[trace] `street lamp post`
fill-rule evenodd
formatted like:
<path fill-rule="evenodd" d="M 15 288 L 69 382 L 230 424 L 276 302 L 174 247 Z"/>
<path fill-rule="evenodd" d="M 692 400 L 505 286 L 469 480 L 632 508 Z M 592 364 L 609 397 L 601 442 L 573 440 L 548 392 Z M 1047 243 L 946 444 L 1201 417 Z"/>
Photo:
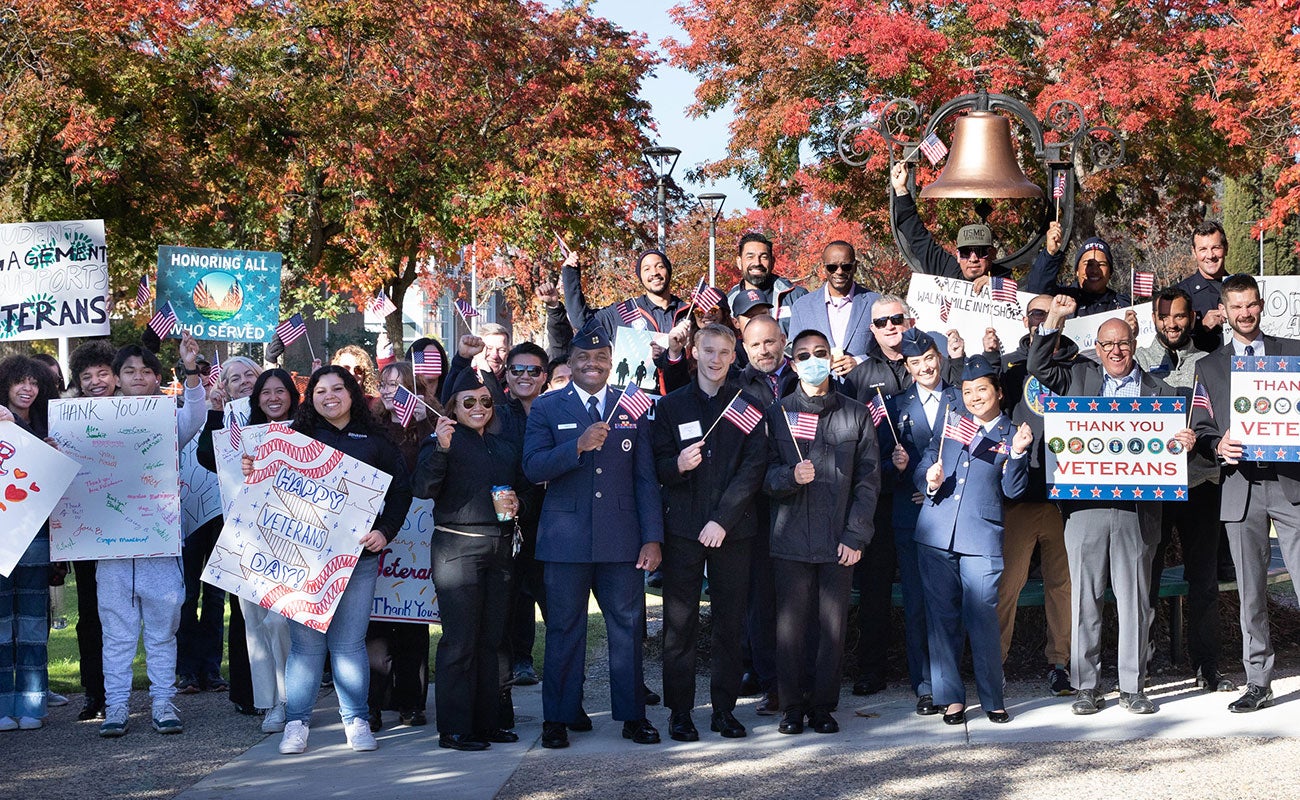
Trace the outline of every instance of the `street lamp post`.
<path fill-rule="evenodd" d="M 721 212 L 727 195 L 720 193 L 706 193 L 698 196 L 700 203 L 709 215 L 709 286 L 716 286 L 716 224 Z"/>
<path fill-rule="evenodd" d="M 657 195 L 657 246 L 661 251 L 665 248 L 666 228 L 666 185 L 669 178 L 681 153 L 680 149 L 671 147 L 653 146 L 643 149 L 643 158 L 652 171 L 656 175 Z"/>

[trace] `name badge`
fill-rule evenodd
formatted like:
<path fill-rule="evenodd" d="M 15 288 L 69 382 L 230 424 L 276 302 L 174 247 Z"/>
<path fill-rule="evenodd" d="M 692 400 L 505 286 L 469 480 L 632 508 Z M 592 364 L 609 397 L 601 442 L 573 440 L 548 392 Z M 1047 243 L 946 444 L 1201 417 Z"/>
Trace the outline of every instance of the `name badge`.
<path fill-rule="evenodd" d="M 577 428 L 577 423 L 566 423 L 557 425 L 557 430 L 571 430 Z"/>
<path fill-rule="evenodd" d="M 679 437 L 682 441 L 689 439 L 702 437 L 703 433 L 700 421 L 693 421 L 691 422 L 678 425 L 679 433 Z"/>

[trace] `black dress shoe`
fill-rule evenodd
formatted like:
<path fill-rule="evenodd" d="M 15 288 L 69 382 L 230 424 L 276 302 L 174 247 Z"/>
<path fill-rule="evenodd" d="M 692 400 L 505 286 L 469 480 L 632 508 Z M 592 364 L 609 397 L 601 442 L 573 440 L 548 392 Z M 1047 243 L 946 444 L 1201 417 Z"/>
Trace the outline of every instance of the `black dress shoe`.
<path fill-rule="evenodd" d="M 826 711 L 813 711 L 809 718 L 809 724 L 816 733 L 823 734 L 829 734 L 838 733 L 840 729 L 838 723 L 830 713 Z"/>
<path fill-rule="evenodd" d="M 960 725 L 966 722 L 965 708 L 964 707 L 953 713 L 948 713 L 945 711 L 942 718 L 944 723 L 950 725 Z"/>
<path fill-rule="evenodd" d="M 747 736 L 747 729 L 736 718 L 732 711 L 717 711 L 712 714 L 710 727 L 713 732 L 720 733 L 723 738 L 743 738 Z"/>
<path fill-rule="evenodd" d="M 1273 705 L 1273 695 L 1270 689 L 1253 684 L 1248 684 L 1247 689 L 1240 698 L 1229 705 L 1229 710 L 1234 713 L 1242 713 L 1251 712 Z"/>
<path fill-rule="evenodd" d="M 1216 667 L 1210 666 L 1203 666 L 1197 669 L 1196 678 L 1196 686 L 1207 691 L 1231 692 L 1236 690 L 1236 685 L 1218 671 Z"/>
<path fill-rule="evenodd" d="M 624 721 L 622 734 L 624 738 L 629 739 L 638 744 L 655 744 L 660 742 L 660 736 L 656 728 L 646 719 Z"/>
<path fill-rule="evenodd" d="M 792 735 L 797 734 L 802 734 L 804 731 L 803 719 L 804 715 L 802 711 L 787 711 L 783 716 L 778 728 L 779 733 Z"/>
<path fill-rule="evenodd" d="M 85 700 L 82 710 L 78 713 L 78 720 L 85 721 L 99 719 L 103 719 L 105 715 L 105 700 L 101 697 L 90 696 L 88 695 Z"/>
<path fill-rule="evenodd" d="M 669 725 L 670 738 L 676 741 L 687 742 L 699 741 L 698 731 L 692 720 L 689 712 L 678 712 L 674 711 L 671 715 Z"/>
<path fill-rule="evenodd" d="M 751 672 L 746 672 L 742 677 L 742 681 L 740 686 L 739 695 L 743 697 L 756 696 L 762 693 L 762 687 L 755 675 Z"/>
<path fill-rule="evenodd" d="M 1004 710 L 999 711 L 987 711 L 986 714 L 989 720 L 994 723 L 1001 724 L 1009 722 L 1011 718 L 1008 712 Z"/>
<path fill-rule="evenodd" d="M 643 683 L 642 687 L 644 696 L 644 701 L 645 705 L 654 706 L 661 704 L 661 696 L 658 694 L 652 691 Z"/>
<path fill-rule="evenodd" d="M 934 705 L 932 695 L 927 694 L 919 696 L 916 705 L 916 711 L 917 715 L 925 716 L 934 715 L 940 713 L 941 709 Z"/>
<path fill-rule="evenodd" d="M 484 741 L 492 743 L 514 743 L 519 741 L 519 735 L 511 730 L 498 728 L 485 732 L 475 734 L 475 738 Z"/>
<path fill-rule="evenodd" d="M 573 722 L 567 723 L 567 729 L 576 732 L 588 732 L 593 729 L 593 725 L 592 721 L 583 708 L 580 705 L 577 717 Z"/>
<path fill-rule="evenodd" d="M 439 739 L 439 747 L 449 749 L 470 752 L 487 750 L 490 746 L 488 742 L 479 739 L 469 734 L 440 734 Z"/>
<path fill-rule="evenodd" d="M 875 694 L 887 688 L 887 684 L 884 680 L 874 679 L 863 679 L 854 683 L 852 690 L 852 694 L 856 696 L 866 696 Z"/>
<path fill-rule="evenodd" d="M 543 748 L 554 749 L 567 748 L 569 744 L 566 727 L 565 723 L 558 722 L 544 721 L 541 742 Z"/>
<path fill-rule="evenodd" d="M 413 710 L 400 712 L 400 720 L 402 724 L 409 726 L 423 726 L 427 725 L 427 718 L 424 710 Z"/>

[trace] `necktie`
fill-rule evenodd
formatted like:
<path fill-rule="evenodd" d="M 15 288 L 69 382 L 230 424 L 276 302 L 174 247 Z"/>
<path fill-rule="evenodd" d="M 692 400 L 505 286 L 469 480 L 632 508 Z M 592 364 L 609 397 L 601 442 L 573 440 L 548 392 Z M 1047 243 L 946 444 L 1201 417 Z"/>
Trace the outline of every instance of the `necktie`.
<path fill-rule="evenodd" d="M 768 375 L 767 378 L 774 397 L 775 398 L 779 399 L 779 382 L 777 377 L 774 373 Z"/>
<path fill-rule="evenodd" d="M 1252 356 L 1255 354 L 1253 345 L 1247 345 L 1245 348 L 1245 356 Z"/>
<path fill-rule="evenodd" d="M 598 406 L 598 399 L 594 396 L 588 397 L 587 405 L 589 412 L 589 414 L 593 422 L 599 422 L 602 418 Z"/>

